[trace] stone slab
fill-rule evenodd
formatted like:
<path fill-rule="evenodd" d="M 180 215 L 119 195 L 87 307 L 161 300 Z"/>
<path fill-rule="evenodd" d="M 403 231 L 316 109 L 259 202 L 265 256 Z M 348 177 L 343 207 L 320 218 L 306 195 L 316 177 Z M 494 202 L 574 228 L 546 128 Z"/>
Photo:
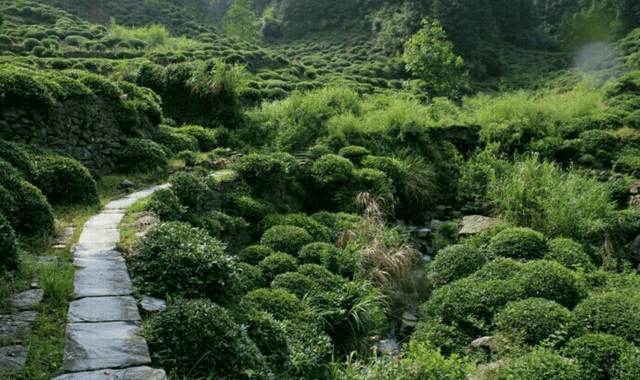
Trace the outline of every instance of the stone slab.
<path fill-rule="evenodd" d="M 126 209 L 130 207 L 138 201 L 147 197 L 157 190 L 170 187 L 170 184 L 164 184 L 162 185 L 155 186 L 145 190 L 130 194 L 127 196 L 118 200 L 110 202 L 105 206 L 105 210 L 122 210 Z"/>
<path fill-rule="evenodd" d="M 111 229 L 88 229 L 84 228 L 82 233 L 78 241 L 78 246 L 91 247 L 96 246 L 111 245 L 115 246 L 119 242 L 120 238 L 120 234 L 119 229 L 115 228 Z"/>
<path fill-rule="evenodd" d="M 91 256 L 83 257 L 76 257 L 74 261 L 75 265 L 84 267 L 75 273 L 74 283 L 75 287 L 74 294 L 76 298 L 107 296 L 119 296 L 131 294 L 131 283 L 124 258 L 117 251 L 106 251 Z"/>
<path fill-rule="evenodd" d="M 89 229 L 97 230 L 104 229 L 115 229 L 124 217 L 124 213 L 101 213 L 92 217 L 84 224 L 83 231 Z"/>
<path fill-rule="evenodd" d="M 32 326 L 35 319 L 35 312 L 24 312 L 11 315 L 0 315 L 0 346 L 6 346 L 20 344 L 28 344 L 28 339 L 32 331 Z"/>
<path fill-rule="evenodd" d="M 144 295 L 143 294 L 141 305 L 142 309 L 148 312 L 155 312 L 164 311 L 167 307 L 166 303 L 164 300 Z"/>
<path fill-rule="evenodd" d="M 78 372 L 109 368 L 124 368 L 148 364 L 151 360 L 146 342 L 142 335 L 141 328 L 136 324 L 129 322 L 107 322 L 103 323 L 71 323 L 67 325 L 66 342 L 62 368 L 66 372 Z"/>
<path fill-rule="evenodd" d="M 462 229 L 457 233 L 460 235 L 467 235 L 476 234 L 490 229 L 504 223 L 504 221 L 500 219 L 487 217 L 479 215 L 470 215 L 463 217 L 462 223 Z"/>
<path fill-rule="evenodd" d="M 0 373 L 5 372 L 10 372 L 19 370 L 24 368 L 27 360 L 28 350 L 24 347 L 20 345 L 14 345 L 16 346 L 2 347 L 0 349 Z"/>
<path fill-rule="evenodd" d="M 33 309 L 33 307 L 38 305 L 42 301 L 44 292 L 40 289 L 30 289 L 14 295 L 8 298 L 7 301 L 10 307 L 20 310 L 29 310 Z"/>
<path fill-rule="evenodd" d="M 117 370 L 109 369 L 87 372 L 67 374 L 57 377 L 51 380 L 166 380 L 167 378 L 165 371 L 160 369 L 155 369 L 145 366 Z"/>
<path fill-rule="evenodd" d="M 93 297 L 85 298 L 71 302 L 68 314 L 68 320 L 70 323 L 79 322 L 101 322 L 124 321 L 139 321 L 140 317 L 134 297 L 128 296 L 125 297 Z"/>

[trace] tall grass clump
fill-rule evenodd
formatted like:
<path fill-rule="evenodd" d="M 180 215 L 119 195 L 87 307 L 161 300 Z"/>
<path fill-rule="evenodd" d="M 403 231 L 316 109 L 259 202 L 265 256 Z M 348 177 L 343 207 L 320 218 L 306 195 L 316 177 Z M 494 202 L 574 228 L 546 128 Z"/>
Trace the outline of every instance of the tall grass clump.
<path fill-rule="evenodd" d="M 232 94 L 238 96 L 247 86 L 248 77 L 244 65 L 234 64 L 232 65 L 227 63 L 222 59 L 215 59 L 213 67 L 209 68 L 204 62 L 196 62 L 192 71 L 191 76 L 187 81 L 187 84 L 190 88 L 193 94 L 204 99 L 209 99 L 213 100 L 221 94 Z"/>
<path fill-rule="evenodd" d="M 517 158 L 500 178 L 492 177 L 487 194 L 495 213 L 519 226 L 529 227 L 542 232 L 548 237 L 561 236 L 572 238 L 579 241 L 590 240 L 602 242 L 608 231 L 610 217 L 615 209 L 614 203 L 609 199 L 606 187 L 595 179 L 585 177 L 574 171 L 565 171 L 553 162 L 540 160 L 538 154 Z"/>
<path fill-rule="evenodd" d="M 130 28 L 121 25 L 117 25 L 114 19 L 112 17 L 109 29 L 109 35 L 115 37 L 119 37 L 126 40 L 137 39 L 146 42 L 149 47 L 153 48 L 167 43 L 171 37 L 169 31 L 163 25 L 153 24 L 147 26 Z"/>

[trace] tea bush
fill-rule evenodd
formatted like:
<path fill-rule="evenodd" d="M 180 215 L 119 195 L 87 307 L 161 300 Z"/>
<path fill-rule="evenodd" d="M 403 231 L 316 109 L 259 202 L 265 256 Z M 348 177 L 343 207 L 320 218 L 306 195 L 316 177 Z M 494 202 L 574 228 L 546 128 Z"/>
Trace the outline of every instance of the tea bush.
<path fill-rule="evenodd" d="M 181 222 L 166 222 L 153 227 L 146 235 L 142 245 L 140 254 L 136 255 L 131 267 L 131 271 L 134 275 L 134 282 L 139 289 L 146 294 L 163 298 L 167 296 L 179 296 L 191 298 L 207 297 L 219 303 L 225 303 L 232 299 L 235 291 L 231 286 L 235 277 L 233 261 L 224 252 L 224 247 L 220 241 L 209 236 L 205 231 Z"/>
<path fill-rule="evenodd" d="M 280 252 L 276 252 L 261 261 L 258 266 L 262 271 L 264 279 L 266 283 L 271 283 L 277 275 L 288 272 L 292 272 L 295 271 L 298 265 L 296 258 L 288 254 Z"/>
<path fill-rule="evenodd" d="M 312 218 L 302 213 L 294 213 L 292 214 L 273 214 L 266 217 L 263 222 L 264 229 L 268 229 L 276 225 L 287 226 L 293 226 L 302 228 L 310 234 L 314 241 L 326 242 L 331 241 L 331 232 L 328 228 Z"/>
<path fill-rule="evenodd" d="M 376 169 L 364 168 L 362 169 L 357 169 L 353 172 L 356 184 L 356 186 L 352 189 L 355 190 L 352 196 L 355 200 L 357 193 L 365 191 L 371 194 L 388 198 L 392 198 L 394 190 L 392 182 L 385 173 Z"/>
<path fill-rule="evenodd" d="M 545 259 L 558 262 L 566 267 L 570 269 L 576 270 L 580 268 L 587 270 L 593 269 L 594 267 L 588 255 L 586 254 L 582 245 L 569 238 L 556 238 L 548 242 L 549 250 L 545 255 Z"/>
<path fill-rule="evenodd" d="M 205 211 L 212 208 L 213 194 L 208 185 L 208 174 L 205 172 L 188 172 L 180 171 L 170 176 L 168 180 L 172 185 L 172 189 L 182 205 L 190 212 L 196 212 Z"/>
<path fill-rule="evenodd" d="M 496 373 L 489 376 L 489 379 L 495 380 L 525 379 L 530 380 L 578 380 L 585 379 L 577 364 L 561 356 L 550 350 L 541 348 L 538 348 L 534 350 L 510 361 Z"/>
<path fill-rule="evenodd" d="M 153 317 L 145 323 L 145 335 L 155 362 L 164 367 L 173 368 L 179 375 L 202 377 L 213 376 L 217 378 L 231 377 L 237 379 L 268 379 L 269 377 L 265 358 L 242 326 L 233 321 L 232 317 L 226 309 L 208 300 L 198 299 L 194 300 L 179 300 L 169 306 L 166 311 Z"/>
<path fill-rule="evenodd" d="M 265 245 L 253 245 L 245 248 L 240 252 L 239 257 L 241 261 L 254 265 L 258 265 L 262 260 L 276 252 L 273 249 Z"/>
<path fill-rule="evenodd" d="M 288 272 L 286 273 L 278 274 L 271 283 L 271 287 L 275 289 L 283 289 L 291 293 L 296 295 L 299 299 L 303 299 L 306 294 L 312 289 L 314 285 L 313 281 L 306 276 L 302 274 L 295 272 Z"/>
<path fill-rule="evenodd" d="M 577 365 L 580 367 L 583 378 L 587 378 L 597 380 L 603 380 L 614 379 L 620 370 L 620 358 L 637 350 L 632 344 L 617 336 L 605 334 L 587 334 L 569 342 L 563 351 L 565 355 L 576 360 Z"/>
<path fill-rule="evenodd" d="M 33 156 L 34 169 L 32 177 L 32 183 L 43 191 L 50 204 L 55 205 L 63 205 L 82 204 L 89 205 L 99 203 L 99 198 L 96 183 L 89 172 L 87 168 L 74 159 L 61 156 L 50 155 L 46 156 Z"/>
<path fill-rule="evenodd" d="M 198 161 L 198 154 L 195 152 L 187 150 L 183 150 L 174 155 L 176 159 L 184 160 L 185 162 L 185 166 L 188 167 L 194 167 Z"/>
<path fill-rule="evenodd" d="M 257 188 L 260 192 L 267 187 L 282 183 L 287 175 L 287 167 L 283 161 L 273 156 L 261 154 L 249 154 L 238 159 L 234 164 L 233 168 L 239 176 L 251 186 Z"/>
<path fill-rule="evenodd" d="M 522 265 L 514 260 L 507 258 L 499 257 L 491 261 L 490 261 L 477 271 L 475 272 L 473 276 L 479 279 L 488 280 L 505 280 L 510 279 L 517 275 L 521 271 Z"/>
<path fill-rule="evenodd" d="M 19 260 L 16 237 L 13 229 L 2 213 L 0 211 L 0 251 L 3 255 L 0 255 L 0 275 L 5 271 L 11 271 L 17 269 Z"/>
<path fill-rule="evenodd" d="M 161 221 L 176 221 L 181 220 L 187 211 L 185 207 L 180 204 L 180 201 L 172 189 L 159 189 L 151 195 L 147 204 L 147 208 L 157 214 Z"/>
<path fill-rule="evenodd" d="M 154 172 L 158 170 L 165 170 L 169 164 L 165 153 L 161 147 L 155 142 L 145 139 L 129 138 L 131 139 L 123 139 L 121 148 L 118 155 L 117 164 L 118 171 L 124 173 L 137 173 Z"/>
<path fill-rule="evenodd" d="M 587 294 L 586 288 L 583 282 L 577 277 L 575 273 L 555 261 L 542 260 L 528 262 L 522 265 L 520 272 L 513 278 L 517 281 L 524 287 L 527 297 L 540 297 L 555 301 L 560 304 L 572 310 L 582 299 L 586 298 Z"/>
<path fill-rule="evenodd" d="M 575 319 L 574 315 L 569 310 L 557 303 L 543 298 L 531 298 L 523 300 L 509 303 L 494 316 L 494 324 L 498 330 L 504 333 L 515 341 L 524 343 L 530 345 L 536 345 L 548 338 L 554 333 L 561 330 L 564 326 L 569 326 Z"/>
<path fill-rule="evenodd" d="M 346 280 L 340 276 L 332 273 L 329 270 L 322 266 L 317 264 L 303 264 L 298 267 L 297 272 L 305 276 L 321 289 L 325 291 L 330 291 L 342 285 Z"/>
<path fill-rule="evenodd" d="M 302 228 L 293 226 L 283 226 L 279 225 L 270 228 L 264 232 L 261 238 L 260 243 L 269 247 L 276 251 L 284 252 L 295 256 L 302 247 L 312 242 L 313 239 L 309 233 Z"/>
<path fill-rule="evenodd" d="M 371 151 L 364 147 L 352 145 L 344 147 L 340 149 L 339 154 L 344 157 L 348 159 L 355 164 L 359 165 L 364 157 L 371 155 Z"/>
<path fill-rule="evenodd" d="M 196 138 L 186 134 L 177 133 L 171 127 L 161 126 L 155 133 L 153 137 L 154 141 L 162 146 L 167 148 L 167 152 L 172 155 L 185 150 L 194 151 L 199 151 L 199 146 Z"/>
<path fill-rule="evenodd" d="M 302 264 L 321 264 L 331 272 L 346 278 L 352 279 L 356 270 L 356 259 L 350 254 L 329 243 L 315 242 L 304 246 L 299 252 L 298 257 Z"/>
<path fill-rule="evenodd" d="M 210 129 L 206 129 L 200 126 L 192 125 L 188 126 L 184 126 L 177 128 L 173 128 L 176 133 L 187 135 L 192 137 L 196 139 L 198 143 L 199 151 L 204 152 L 209 152 L 218 146 L 216 132 Z"/>
<path fill-rule="evenodd" d="M 259 310 L 265 311 L 270 313 L 278 320 L 283 321 L 288 319 L 298 321 L 305 320 L 307 317 L 304 307 L 298 298 L 294 294 L 282 289 L 274 289 L 261 288 L 252 291 L 246 294 L 244 298 L 248 303 Z"/>
<path fill-rule="evenodd" d="M 350 180 L 353 172 L 355 168 L 352 162 L 345 158 L 334 154 L 326 154 L 313 163 L 311 169 L 311 174 L 316 184 L 321 187 L 324 191 L 331 191 L 336 190 L 341 185 L 347 184 Z"/>
<path fill-rule="evenodd" d="M 613 292 L 593 296 L 585 299 L 575 307 L 574 313 L 579 324 L 583 326 L 586 331 L 593 333 L 605 333 L 619 336 L 635 344 L 640 344 L 640 322 L 636 316 L 640 313 L 640 305 L 632 296 Z"/>
<path fill-rule="evenodd" d="M 237 287 L 243 291 L 247 292 L 256 289 L 264 287 L 265 285 L 262 272 L 259 268 L 253 265 L 249 264 L 245 262 L 237 262 L 235 266 L 238 279 Z"/>
<path fill-rule="evenodd" d="M 333 213 L 326 211 L 321 211 L 311 215 L 311 218 L 319 222 L 327 227 L 331 230 L 331 237 L 334 241 L 340 232 L 351 229 L 355 229 L 359 222 L 363 219 L 358 215 L 341 212 L 337 213 Z"/>
<path fill-rule="evenodd" d="M 24 177 L 28 179 L 30 178 L 34 170 L 34 166 L 32 161 L 27 154 L 20 150 L 18 144 L 6 141 L 0 139 L 0 159 L 2 159 L 21 172 Z"/>
<path fill-rule="evenodd" d="M 519 259 L 541 259 L 548 250 L 547 243 L 543 235 L 540 233 L 527 228 L 509 228 L 501 231 L 491 239 L 489 246 L 490 251 L 497 256 L 508 257 Z"/>
<path fill-rule="evenodd" d="M 439 287 L 458 279 L 465 277 L 473 273 L 484 265 L 488 261 L 483 253 L 477 248 L 465 245 L 460 244 L 456 245 L 452 245 L 440 250 L 430 265 L 430 275 L 432 283 L 435 287 Z"/>

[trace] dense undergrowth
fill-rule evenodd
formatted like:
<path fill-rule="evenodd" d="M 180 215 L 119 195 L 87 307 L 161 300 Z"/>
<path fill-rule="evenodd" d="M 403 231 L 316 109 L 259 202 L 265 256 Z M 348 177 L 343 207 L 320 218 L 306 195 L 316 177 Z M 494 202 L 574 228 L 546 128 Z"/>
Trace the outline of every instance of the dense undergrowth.
<path fill-rule="evenodd" d="M 522 12 L 516 30 L 507 26 L 511 8 L 480 24 L 458 25 L 451 15 L 468 2 L 437 1 L 428 7 L 370 2 L 358 10 L 346 4 L 340 17 L 324 23 L 306 18 L 304 0 L 275 8 L 256 0 L 251 9 L 263 11 L 263 46 L 223 34 L 216 20 L 223 17 L 199 2 L 113 1 L 89 9 L 79 2 L 15 0 L 0 8 L 0 113 L 26 103 L 41 115 L 71 100 L 106 103 L 119 133 L 115 176 L 101 176 L 100 168 L 87 169 L 66 152 L 21 142 L 0 141 L 0 300 L 39 281 L 46 291 L 25 371 L 0 378 L 51 378 L 59 374 L 73 270 L 69 250 L 48 250 L 51 235 L 69 224 L 79 225 L 103 203 L 119 194 L 118 184 L 128 177 L 141 186 L 167 177 L 173 188 L 159 191 L 134 211 L 153 211 L 161 220 L 141 240 L 128 231 L 124 243 L 136 292 L 168 300 L 167 311 L 146 316 L 144 323 L 154 365 L 166 369 L 172 379 L 443 379 L 634 379 L 640 377 L 638 269 L 640 258 L 633 243 L 640 230 L 635 183 L 640 175 L 640 29 L 630 30 L 620 11 L 636 12 L 630 2 L 611 8 L 616 40 L 573 54 L 583 22 L 594 21 L 593 9 L 569 9 L 574 25 L 547 9 L 535 11 L 545 20 L 533 29 L 531 13 Z M 447 91 L 415 91 L 420 76 L 406 69 L 401 50 L 420 25 L 418 15 L 437 16 L 458 47 L 443 43 L 440 52 L 462 54 L 473 80 L 449 98 L 436 96 Z M 460 218 L 473 214 L 495 216 L 503 222 L 471 237 L 458 236 Z M 379 341 L 396 337 L 401 347 L 391 356 Z M 56 265 L 36 263 L 38 251 L 59 257 Z M 461 30 L 487 33 L 465 42 Z M 351 29 L 334 29 L 349 17 L 357 21 Z M 211 176 L 214 170 L 233 169 L 231 174 Z M 302 38 L 305 27 L 317 32 Z M 0 131 L 11 126 L 2 118 Z"/>

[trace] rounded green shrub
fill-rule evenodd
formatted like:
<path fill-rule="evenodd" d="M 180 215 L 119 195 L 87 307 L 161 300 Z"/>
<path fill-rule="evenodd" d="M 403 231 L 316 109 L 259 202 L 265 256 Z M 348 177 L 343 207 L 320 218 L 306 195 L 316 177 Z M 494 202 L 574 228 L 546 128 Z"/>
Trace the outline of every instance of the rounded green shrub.
<path fill-rule="evenodd" d="M 234 322 L 229 312 L 224 308 L 208 300 L 198 299 L 194 300 L 179 300 L 164 311 L 145 323 L 145 335 L 155 362 L 164 367 L 174 369 L 178 374 L 185 376 L 245 379 L 269 379 L 265 358 L 242 326 Z"/>
<path fill-rule="evenodd" d="M 309 233 L 302 228 L 293 226 L 283 226 L 279 225 L 270 228 L 262 235 L 260 243 L 269 247 L 276 251 L 284 252 L 295 256 L 302 247 L 312 242 L 313 239 Z"/>
<path fill-rule="evenodd" d="M 192 298 L 207 297 L 219 303 L 228 302 L 234 295 L 235 290 L 230 287 L 235 277 L 233 261 L 224 252 L 224 246 L 220 241 L 208 235 L 205 231 L 181 222 L 166 222 L 153 227 L 146 235 L 142 245 L 140 254 L 136 255 L 131 267 L 131 271 L 134 275 L 134 282 L 142 292 L 156 297 L 177 296 Z"/>
<path fill-rule="evenodd" d="M 593 265 L 589 257 L 584 250 L 581 244 L 569 238 L 555 238 L 549 242 L 549 250 L 545 256 L 545 259 L 549 260 L 556 261 L 568 268 L 575 270 L 581 268 L 587 270 L 593 269 Z"/>
<path fill-rule="evenodd" d="M 331 244 L 322 242 L 314 242 L 303 247 L 299 252 L 298 257 L 303 264 L 318 264 L 322 265 L 333 273 L 348 278 L 353 278 L 356 270 L 356 261 L 354 257 Z"/>
<path fill-rule="evenodd" d="M 199 147 L 199 151 L 204 152 L 208 152 L 214 149 L 217 145 L 217 141 L 216 132 L 210 129 L 206 129 L 200 126 L 193 125 L 189 125 L 173 129 L 178 133 L 190 136 L 196 139 Z"/>
<path fill-rule="evenodd" d="M 510 361 L 489 378 L 495 380 L 513 380 L 517 379 L 528 380 L 585 380 L 577 364 L 547 349 L 538 348 L 534 350 Z"/>
<path fill-rule="evenodd" d="M 241 261 L 254 265 L 257 265 L 263 260 L 267 257 L 275 253 L 273 249 L 267 246 L 263 245 L 253 245 L 245 248 L 240 252 L 239 257 Z"/>
<path fill-rule="evenodd" d="M 11 271 L 17 269 L 19 261 L 16 237 L 13 229 L 2 213 L 0 213 L 0 252 L 2 253 L 0 256 L 0 275 L 5 271 Z"/>
<path fill-rule="evenodd" d="M 262 219 L 266 216 L 275 212 L 275 207 L 270 203 L 261 199 L 252 198 L 250 196 L 233 193 L 228 194 L 224 194 L 222 199 L 224 211 L 231 215 L 240 216 L 250 223 L 257 227 L 259 226 Z"/>
<path fill-rule="evenodd" d="M 640 344 L 640 320 L 637 315 L 640 315 L 640 304 L 632 296 L 615 292 L 612 292 L 586 298 L 575 307 L 574 312 L 578 323 L 585 328 L 586 331 L 594 333 L 605 333 L 619 336 L 636 344 Z"/>
<path fill-rule="evenodd" d="M 199 147 L 197 139 L 191 136 L 174 132 L 173 128 L 164 126 L 161 126 L 157 131 L 153 137 L 153 140 L 157 143 L 167 148 L 168 152 L 173 155 L 185 150 L 194 151 L 199 151 Z"/>
<path fill-rule="evenodd" d="M 620 369 L 620 360 L 623 356 L 635 351 L 635 347 L 630 343 L 620 337 L 607 334 L 586 334 L 569 342 L 562 352 L 569 357 L 575 359 L 582 372 L 583 379 L 604 380 L 614 379 Z"/>
<path fill-rule="evenodd" d="M 263 154 L 250 154 L 240 158 L 234 163 L 233 168 L 241 179 L 248 183 L 251 186 L 261 190 L 268 186 L 273 186 L 284 180 L 287 173 L 287 167 L 284 161 L 272 156 Z"/>
<path fill-rule="evenodd" d="M 181 219 L 186 214 L 186 210 L 180 203 L 180 201 L 172 189 L 160 189 L 152 194 L 147 204 L 147 208 L 157 214 L 161 221 L 176 221 Z"/>
<path fill-rule="evenodd" d="M 99 198 L 96 183 L 87 169 L 76 160 L 68 157 L 51 155 L 49 156 L 38 156 L 34 157 L 34 170 L 32 178 L 32 183 L 40 189 L 52 205 L 95 204 L 99 202 Z"/>
<path fill-rule="evenodd" d="M 548 249 L 546 241 L 543 235 L 536 231 L 526 228 L 508 228 L 501 231 L 492 238 L 489 244 L 489 248 L 492 253 L 498 256 L 532 260 L 543 258 Z"/>
<path fill-rule="evenodd" d="M 623 353 L 620 359 L 619 364 L 619 372 L 616 380 L 636 380 L 640 378 L 640 353 L 636 350 L 632 352 Z"/>
<path fill-rule="evenodd" d="M 188 172 L 180 171 L 170 176 L 168 180 L 172 185 L 172 189 L 182 205 L 190 212 L 196 212 L 210 209 L 213 198 L 213 194 L 208 185 L 206 173 L 194 172 Z"/>
<path fill-rule="evenodd" d="M 34 166 L 32 160 L 24 152 L 20 150 L 17 144 L 10 142 L 5 141 L 0 139 L 0 159 L 4 160 L 23 174 L 26 178 L 30 178 L 34 170 Z"/>
<path fill-rule="evenodd" d="M 494 316 L 494 323 L 497 329 L 516 341 L 531 345 L 535 345 L 548 338 L 555 332 L 572 322 L 575 318 L 573 314 L 567 309 L 558 303 L 542 298 L 531 298 L 523 300 L 509 303 Z"/>
<path fill-rule="evenodd" d="M 514 279 L 520 282 L 525 289 L 527 297 L 540 297 L 555 301 L 571 310 L 583 299 L 587 296 L 586 287 L 576 275 L 570 270 L 556 262 L 545 260 L 529 261 L 522 265 L 521 271 Z"/>
<path fill-rule="evenodd" d="M 258 266 L 262 271 L 265 282 L 270 283 L 278 275 L 283 273 L 295 271 L 298 265 L 296 258 L 288 254 L 281 252 L 276 252 L 261 261 Z"/>
<path fill-rule="evenodd" d="M 291 293 L 296 295 L 299 299 L 303 299 L 304 296 L 311 290 L 314 285 L 314 282 L 304 275 L 296 272 L 288 272 L 286 273 L 278 274 L 271 283 L 271 287 L 275 289 L 283 289 Z"/>
<path fill-rule="evenodd" d="M 129 139 L 123 139 L 120 150 L 118 154 L 117 165 L 118 171 L 124 173 L 136 173 L 153 172 L 159 170 L 165 170 L 168 165 L 168 161 L 164 151 L 158 144 L 150 140 L 144 139 L 131 138 Z"/>
<path fill-rule="evenodd" d="M 470 275 L 483 266 L 488 261 L 483 253 L 477 248 L 467 245 L 459 244 L 448 246 L 440 250 L 430 265 L 431 280 L 434 286 L 439 287 L 456 280 Z"/>
<path fill-rule="evenodd" d="M 365 156 L 371 155 L 371 151 L 365 147 L 353 145 L 349 145 L 344 147 L 340 149 L 339 154 L 344 157 L 348 159 L 355 164 L 359 165 L 362 160 Z"/>
<path fill-rule="evenodd" d="M 490 261 L 477 271 L 475 272 L 473 276 L 480 279 L 489 280 L 495 279 L 496 280 L 506 280 L 512 278 L 520 272 L 523 265 L 512 259 L 500 257 Z"/>
<path fill-rule="evenodd" d="M 353 188 L 358 192 L 366 191 L 374 195 L 388 196 L 393 194 L 394 190 L 392 182 L 384 172 L 376 169 L 367 168 L 355 169 L 353 173 L 357 185 Z"/>
<path fill-rule="evenodd" d="M 309 155 L 312 160 L 316 160 L 325 155 L 331 154 L 332 152 L 330 148 L 326 145 L 318 144 L 320 145 L 315 145 L 311 147 L 308 151 Z"/>
<path fill-rule="evenodd" d="M 340 276 L 332 273 L 325 267 L 317 264 L 302 264 L 297 269 L 297 273 L 304 275 L 312 281 L 314 285 L 325 291 L 330 291 L 342 285 L 346 280 Z"/>
<path fill-rule="evenodd" d="M 331 232 L 328 228 L 309 216 L 302 213 L 294 213 L 292 214 L 287 214 L 283 215 L 279 214 L 273 214 L 266 217 L 263 221 L 263 225 L 265 229 L 278 225 L 285 226 L 293 226 L 302 228 L 312 236 L 313 240 L 327 242 L 331 241 Z"/>
<path fill-rule="evenodd" d="M 261 270 L 257 267 L 253 265 L 249 264 L 245 262 L 240 262 L 235 265 L 238 278 L 238 288 L 244 291 L 250 291 L 254 289 L 260 288 L 264 286 L 263 275 Z"/>
<path fill-rule="evenodd" d="M 282 289 L 276 289 L 260 288 L 252 291 L 246 294 L 244 299 L 250 304 L 259 310 L 265 311 L 270 313 L 278 320 L 283 321 L 288 319 L 293 320 L 305 319 L 305 310 L 301 302 L 294 294 Z"/>
<path fill-rule="evenodd" d="M 182 160 L 184 160 L 187 167 L 191 167 L 195 166 L 198 160 L 198 154 L 195 152 L 187 150 L 185 150 L 178 152 L 175 156 L 175 158 Z"/>
<path fill-rule="evenodd" d="M 319 187 L 332 188 L 345 184 L 349 182 L 353 174 L 354 166 L 352 162 L 345 158 L 334 154 L 326 154 L 321 157 L 312 164 L 311 169 L 311 176 Z"/>
<path fill-rule="evenodd" d="M 359 222 L 363 219 L 358 215 L 345 213 L 341 212 L 337 213 L 333 213 L 325 211 L 321 211 L 311 215 L 312 218 L 330 229 L 332 239 L 336 238 L 340 232 L 350 229 L 355 229 Z"/>

